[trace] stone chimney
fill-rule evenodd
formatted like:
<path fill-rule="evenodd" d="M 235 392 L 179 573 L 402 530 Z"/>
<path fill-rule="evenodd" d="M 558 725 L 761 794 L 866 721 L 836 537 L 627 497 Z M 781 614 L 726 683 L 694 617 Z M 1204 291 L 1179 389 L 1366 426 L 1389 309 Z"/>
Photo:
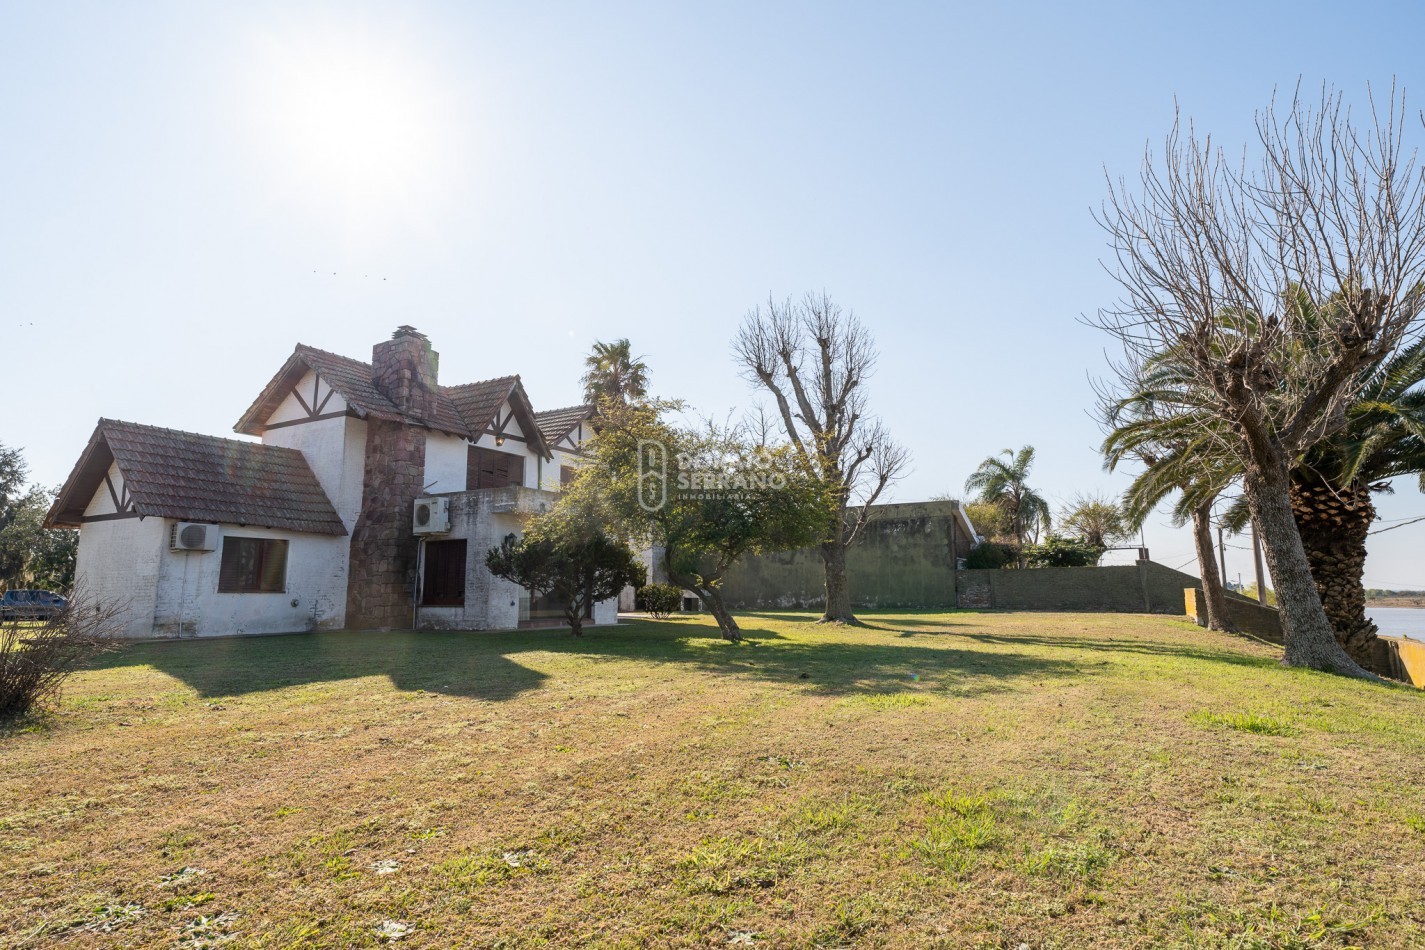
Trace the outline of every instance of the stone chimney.
<path fill-rule="evenodd" d="M 394 332 L 391 339 L 374 346 L 372 355 L 373 381 L 376 387 L 403 412 L 422 419 L 430 418 L 434 391 L 437 387 L 438 371 L 438 354 L 432 348 L 426 336 L 410 326 L 402 325 Z"/>
<path fill-rule="evenodd" d="M 409 326 L 400 326 L 389 340 L 373 347 L 373 384 L 409 418 L 402 420 L 370 418 L 366 424 L 362 509 L 352 530 L 348 568 L 346 626 L 352 629 L 399 629 L 411 626 L 418 556 L 418 543 L 411 530 L 412 502 L 422 491 L 427 433 L 421 423 L 433 418 L 438 359 L 425 336 Z"/>

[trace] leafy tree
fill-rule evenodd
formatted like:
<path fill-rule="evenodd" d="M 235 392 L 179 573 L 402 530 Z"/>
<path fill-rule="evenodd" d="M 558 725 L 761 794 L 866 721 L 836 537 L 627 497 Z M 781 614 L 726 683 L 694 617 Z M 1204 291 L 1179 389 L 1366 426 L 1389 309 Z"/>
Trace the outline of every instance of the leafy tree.
<path fill-rule="evenodd" d="M 1047 530 L 1051 520 L 1048 502 L 1026 484 L 1033 463 L 1035 451 L 1032 446 L 1025 446 L 1017 453 L 1007 448 L 999 456 L 987 457 L 967 480 L 965 488 L 968 493 L 976 494 L 978 502 L 998 507 L 1008 522 L 1011 534 L 1017 546 L 1023 548 L 1027 539 L 1036 540 L 1041 529 Z"/>
<path fill-rule="evenodd" d="M 1255 601 L 1259 601 L 1258 585 L 1254 582 L 1245 586 L 1241 592 L 1243 596 Z M 1275 591 L 1268 587 L 1265 593 L 1265 603 L 1269 606 L 1277 606 L 1277 599 Z"/>
<path fill-rule="evenodd" d="M 1016 563 L 1019 552 L 1018 548 L 1012 545 L 991 540 L 985 540 L 971 549 L 965 560 L 965 569 L 1000 569 Z"/>
<path fill-rule="evenodd" d="M 675 404 L 647 402 L 630 404 L 608 403 L 599 430 L 588 445 L 588 454 L 574 482 L 563 492 L 554 513 L 559 517 L 608 525 L 615 534 L 653 548 L 669 581 L 694 592 L 715 619 L 725 640 L 741 640 L 740 629 L 722 599 L 721 584 L 726 572 L 744 555 L 804 547 L 821 538 L 827 504 L 819 481 L 806 475 L 790 448 L 760 445 L 737 429 L 724 429 L 712 424 L 696 429 L 674 426 L 665 417 Z"/>
<path fill-rule="evenodd" d="M 865 383 L 874 370 L 878 356 L 870 333 L 851 312 L 842 310 L 828 295 L 808 293 L 800 302 L 769 300 L 766 311 L 759 307 L 748 313 L 732 345 L 745 379 L 771 393 L 786 437 L 799 465 L 823 483 L 828 515 L 823 518 L 819 548 L 824 568 L 825 601 L 822 622 L 855 623 L 845 557 L 870 515 L 870 508 L 889 484 L 903 474 L 910 456 L 869 413 Z"/>
<path fill-rule="evenodd" d="M 1079 539 L 1102 552 L 1132 537 L 1135 530 L 1120 504 L 1112 499 L 1098 495 L 1079 495 L 1059 517 L 1059 526 L 1067 536 Z"/>
<path fill-rule="evenodd" d="M 585 359 L 586 372 L 582 380 L 586 402 L 599 406 L 608 400 L 624 403 L 646 397 L 648 384 L 648 367 L 642 357 L 632 357 L 630 339 L 623 338 L 611 343 L 595 342 L 590 355 Z"/>
<path fill-rule="evenodd" d="M 23 503 L 23 491 L 28 473 L 21 450 L 0 445 L 0 584 L 9 585 L 20 575 L 27 557 L 28 536 L 17 527 Z"/>
<path fill-rule="evenodd" d="M 44 520 L 56 494 L 54 490 L 35 485 L 25 488 L 27 472 L 21 451 L 0 445 L 0 588 L 35 587 L 66 592 L 73 586 L 78 533 L 71 529 L 44 529 Z"/>
<path fill-rule="evenodd" d="M 531 525 L 531 535 L 518 539 L 512 534 L 505 537 L 501 545 L 487 552 L 486 564 L 494 576 L 513 581 L 536 595 L 552 596 L 561 604 L 566 621 L 573 635 L 581 637 L 584 619 L 596 603 L 615 597 L 627 586 L 641 585 L 646 577 L 646 571 L 628 546 L 597 531 L 570 532 L 557 525 L 551 531 L 549 526 Z"/>
<path fill-rule="evenodd" d="M 1051 533 L 1042 542 L 1028 546 L 1024 552 L 1025 565 L 1030 568 L 1053 567 L 1080 567 L 1097 565 L 1105 549 L 1080 537 L 1067 537 Z"/>

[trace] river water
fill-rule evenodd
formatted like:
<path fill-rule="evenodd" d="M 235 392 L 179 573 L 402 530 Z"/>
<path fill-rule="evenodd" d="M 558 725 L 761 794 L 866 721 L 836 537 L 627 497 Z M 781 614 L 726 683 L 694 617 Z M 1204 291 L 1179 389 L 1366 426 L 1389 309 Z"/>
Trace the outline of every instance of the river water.
<path fill-rule="evenodd" d="M 1375 607 L 1367 607 L 1367 616 L 1374 620 L 1381 634 L 1396 637 L 1407 637 L 1418 640 L 1425 640 L 1425 608 Z"/>

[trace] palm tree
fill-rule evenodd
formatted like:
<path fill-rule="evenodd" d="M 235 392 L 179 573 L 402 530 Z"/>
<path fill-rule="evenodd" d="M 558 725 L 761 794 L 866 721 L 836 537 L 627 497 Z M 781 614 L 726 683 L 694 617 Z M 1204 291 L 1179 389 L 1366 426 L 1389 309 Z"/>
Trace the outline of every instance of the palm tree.
<path fill-rule="evenodd" d="M 1375 646 L 1377 628 L 1365 613 L 1364 569 L 1367 537 L 1376 514 L 1371 494 L 1389 490 L 1389 480 L 1401 476 L 1418 476 L 1421 491 L 1425 493 L 1425 341 L 1419 341 L 1374 368 L 1359 396 L 1347 407 L 1345 427 L 1310 450 L 1293 470 L 1290 493 L 1294 516 L 1323 606 L 1340 643 L 1359 664 L 1381 673 Z"/>
<path fill-rule="evenodd" d="M 630 339 L 623 338 L 611 343 L 596 341 L 589 356 L 585 360 L 586 372 L 582 379 L 586 403 L 597 405 L 606 400 L 614 400 L 623 404 L 647 396 L 648 368 L 642 357 L 632 357 Z"/>
<path fill-rule="evenodd" d="M 1376 626 L 1366 617 L 1363 579 L 1367 535 L 1375 517 L 1372 492 L 1388 490 L 1388 479 L 1416 474 L 1425 492 L 1425 341 L 1421 340 L 1372 368 L 1352 402 L 1345 408 L 1341 427 L 1316 444 L 1293 466 L 1290 492 L 1293 514 L 1318 594 L 1339 643 L 1357 663 L 1377 673 L 1389 674 L 1378 652 Z M 1130 511 L 1143 516 L 1175 489 L 1183 492 L 1175 512 L 1179 518 L 1206 505 L 1242 473 L 1214 448 L 1230 435 L 1200 407 L 1169 351 L 1151 363 L 1138 390 L 1119 403 L 1123 422 L 1104 443 L 1110 467 L 1145 446 L 1167 447 L 1134 483 L 1125 498 Z M 1246 527 L 1250 515 L 1241 501 L 1228 512 L 1225 522 L 1236 531 Z M 1293 305 L 1315 312 L 1312 302 L 1298 298 Z M 1207 562 L 1211 562 L 1211 541 L 1207 539 Z"/>
<path fill-rule="evenodd" d="M 998 455 L 986 458 L 967 480 L 965 487 L 966 492 L 976 494 L 979 501 L 996 505 L 1005 513 L 1011 524 L 1016 543 L 1020 549 L 1019 566 L 1023 567 L 1022 551 L 1026 537 L 1036 540 L 1041 529 L 1047 530 L 1050 524 L 1050 510 L 1047 502 L 1027 485 L 1027 479 L 1033 464 L 1035 451 L 1032 446 L 1025 446 L 1017 453 L 1008 448 Z"/>
<path fill-rule="evenodd" d="M 1214 507 L 1218 498 L 1235 476 L 1235 469 L 1224 469 L 1220 453 L 1215 452 L 1218 425 L 1193 388 L 1191 379 L 1169 352 L 1145 363 L 1134 391 L 1119 399 L 1105 398 L 1104 416 L 1108 433 L 1101 448 L 1110 472 L 1126 461 L 1137 461 L 1144 469 L 1124 494 L 1123 510 L 1129 525 L 1138 529 L 1164 499 L 1176 494 L 1178 499 L 1171 512 L 1175 526 L 1191 522 L 1199 575 L 1203 587 L 1207 627 L 1221 632 L 1237 629 L 1227 613 L 1226 594 L 1213 549 L 1211 532 Z"/>
<path fill-rule="evenodd" d="M 1116 544 L 1133 536 L 1135 529 L 1129 522 L 1122 505 L 1113 499 L 1097 495 L 1079 495 L 1059 516 L 1059 530 L 1079 538 L 1102 552 Z"/>

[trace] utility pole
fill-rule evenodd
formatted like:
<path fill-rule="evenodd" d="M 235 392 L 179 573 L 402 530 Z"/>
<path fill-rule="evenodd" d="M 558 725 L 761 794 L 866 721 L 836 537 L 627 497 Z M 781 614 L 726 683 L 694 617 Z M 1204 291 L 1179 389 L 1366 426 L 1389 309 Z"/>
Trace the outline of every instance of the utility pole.
<path fill-rule="evenodd" d="M 1257 531 L 1254 519 L 1252 525 L 1252 531 L 1253 549 L 1255 564 L 1258 600 L 1260 604 L 1266 605 L 1267 601 L 1266 590 L 1264 575 L 1263 554 L 1258 531 Z"/>
<path fill-rule="evenodd" d="M 1225 552 L 1224 531 L 1223 527 L 1219 524 L 1218 530 L 1219 566 L 1219 575 L 1225 584 L 1227 576 L 1225 564 Z"/>

